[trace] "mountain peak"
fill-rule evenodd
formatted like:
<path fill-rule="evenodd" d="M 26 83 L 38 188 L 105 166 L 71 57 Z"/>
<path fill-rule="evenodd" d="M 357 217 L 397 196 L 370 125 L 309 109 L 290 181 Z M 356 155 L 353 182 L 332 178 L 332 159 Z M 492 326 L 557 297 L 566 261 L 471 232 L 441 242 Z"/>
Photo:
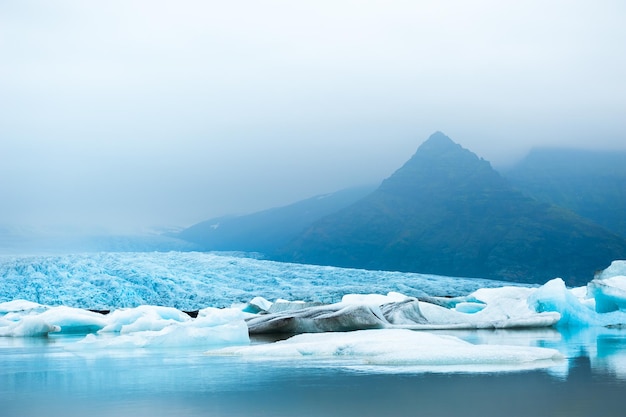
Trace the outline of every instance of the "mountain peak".
<path fill-rule="evenodd" d="M 418 152 L 440 152 L 447 151 L 455 149 L 463 149 L 460 145 L 456 143 L 441 131 L 437 131 L 430 136 L 418 149 Z"/>
<path fill-rule="evenodd" d="M 408 161 L 381 184 L 381 189 L 406 195 L 410 190 L 417 191 L 417 188 L 423 189 L 426 185 L 430 190 L 438 187 L 442 189 L 452 186 L 461 186 L 469 182 L 476 181 L 478 177 L 483 177 L 481 181 L 488 180 L 491 184 L 502 181 L 500 175 L 493 170 L 490 164 L 469 150 L 456 143 L 440 131 L 434 133 L 424 142 L 420 145 L 415 153 Z"/>
<path fill-rule="evenodd" d="M 428 144 L 433 144 L 444 145 L 444 144 L 451 145 L 456 143 L 441 131 L 437 131 L 430 135 L 430 136 L 424 143 L 422 146 Z"/>
<path fill-rule="evenodd" d="M 441 132 L 436 132 L 420 146 L 411 159 L 382 183 L 378 189 L 345 209 L 319 220 L 293 240 L 285 250 L 287 260 L 292 261 L 368 269 L 406 271 L 454 276 L 475 276 L 526 282 L 540 282 L 560 275 L 571 285 L 587 281 L 586 274 L 593 270 L 603 268 L 613 259 L 621 259 L 626 250 L 626 241 L 567 210 L 545 204 L 524 195 L 515 189 L 491 167 L 489 163 L 451 140 Z"/>

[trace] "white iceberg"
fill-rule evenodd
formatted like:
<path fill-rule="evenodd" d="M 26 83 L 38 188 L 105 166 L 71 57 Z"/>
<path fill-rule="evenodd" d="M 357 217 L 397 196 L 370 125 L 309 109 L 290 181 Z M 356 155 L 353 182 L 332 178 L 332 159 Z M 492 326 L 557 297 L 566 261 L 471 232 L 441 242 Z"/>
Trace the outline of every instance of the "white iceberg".
<path fill-rule="evenodd" d="M 187 314 L 175 309 L 155 306 L 142 306 L 132 309 L 123 309 L 107 315 L 109 323 L 96 334 L 90 334 L 75 344 L 71 345 L 70 349 L 76 351 L 112 349 L 116 350 L 127 349 L 172 348 L 222 346 L 236 344 L 246 344 L 250 342 L 247 326 L 244 319 L 250 315 L 239 310 L 228 308 L 224 309 L 208 308 L 199 311 L 197 318 L 192 318 Z"/>
<path fill-rule="evenodd" d="M 595 308 L 598 313 L 606 313 L 621 310 L 626 312 L 626 261 L 613 261 L 609 267 L 596 275 L 592 281 L 588 283 L 587 288 L 588 294 L 595 299 Z"/>
<path fill-rule="evenodd" d="M 400 367 L 402 371 L 469 371 L 473 372 L 540 368 L 559 365 L 565 359 L 557 350 L 537 347 L 494 345 L 475 345 L 464 341 L 456 337 L 402 329 L 383 329 L 381 330 L 363 330 L 341 333 L 322 333 L 297 335 L 286 340 L 268 344 L 230 347 L 207 351 L 208 355 L 223 355 L 236 356 L 251 360 L 277 360 L 285 363 L 289 361 L 295 366 L 310 362 L 332 360 L 345 366 L 358 367 L 372 367 L 387 371 Z"/>
<path fill-rule="evenodd" d="M 15 322 L 11 322 L 4 320 L 0 322 L 0 337 L 33 337 L 46 336 L 50 333 L 59 332 L 61 327 L 51 324 L 36 316 L 26 316 Z"/>
<path fill-rule="evenodd" d="M 82 334 L 95 332 L 103 328 L 107 323 L 107 319 L 101 314 L 81 309 L 63 306 L 51 307 L 37 316 L 40 319 L 52 325 L 58 326 L 61 333 L 69 333 Z"/>
<path fill-rule="evenodd" d="M 190 316 L 180 310 L 170 307 L 143 305 L 135 308 L 117 309 L 106 316 L 107 324 L 99 331 L 102 333 L 114 332 L 121 333 L 131 333 L 141 331 L 157 331 L 162 329 L 175 323 L 181 323 L 191 320 Z"/>
<path fill-rule="evenodd" d="M 460 301 L 454 300 L 447 302 L 452 308 L 439 305 L 447 303 L 434 297 L 426 298 L 438 303 L 423 301 L 397 293 L 390 293 L 386 295 L 366 294 L 350 294 L 343 297 L 342 302 L 328 305 L 302 308 L 298 310 L 291 309 L 277 313 L 257 315 L 247 321 L 251 334 L 274 333 L 286 333 L 295 334 L 302 333 L 401 328 L 417 330 L 452 329 L 485 329 L 547 327 L 556 324 L 561 316 L 557 311 L 537 311 L 528 306 L 527 299 L 535 290 L 530 288 L 505 287 L 479 290 Z"/>
<path fill-rule="evenodd" d="M 626 325 L 626 312 L 619 310 L 603 313 L 597 312 L 598 297 L 592 304 L 588 298 L 580 298 L 581 292 L 567 289 L 562 279 L 557 278 L 550 281 L 530 294 L 528 301 L 529 306 L 539 312 L 558 312 L 561 316 L 557 326 L 562 327 L 609 326 L 622 326 Z M 586 293 L 594 294 L 593 290 Z M 595 304 L 596 308 L 592 308 Z"/>
<path fill-rule="evenodd" d="M 245 322 L 239 321 L 209 327 L 205 321 L 199 320 L 170 325 L 158 331 L 142 331 L 114 336 L 89 334 L 83 339 L 66 347 L 70 350 L 87 352 L 134 349 L 179 348 L 189 347 L 204 348 L 212 346 L 219 346 L 249 344 L 250 340 Z"/>
<path fill-rule="evenodd" d="M 43 311 L 48 308 L 41 304 L 21 299 L 16 299 L 6 302 L 0 303 L 0 315 L 4 315 L 8 313 L 26 312 L 33 311 Z"/>

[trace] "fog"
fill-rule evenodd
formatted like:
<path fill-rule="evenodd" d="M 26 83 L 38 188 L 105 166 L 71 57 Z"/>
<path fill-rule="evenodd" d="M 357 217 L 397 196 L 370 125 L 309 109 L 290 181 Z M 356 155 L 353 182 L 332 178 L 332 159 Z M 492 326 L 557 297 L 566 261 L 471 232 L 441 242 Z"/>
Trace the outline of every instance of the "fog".
<path fill-rule="evenodd" d="M 0 5 L 0 225 L 12 227 L 53 227 L 81 231 L 92 230 L 131 231 L 164 226 L 183 227 L 219 215 L 251 212 L 355 185 L 378 183 L 405 162 L 432 132 L 439 130 L 498 167 L 513 163 L 534 146 L 559 146 L 601 149 L 626 149 L 626 83 L 622 80 L 626 71 L 626 4 L 620 1 L 329 1 L 152 1 L 126 0 L 101 2 L 8 0 Z"/>

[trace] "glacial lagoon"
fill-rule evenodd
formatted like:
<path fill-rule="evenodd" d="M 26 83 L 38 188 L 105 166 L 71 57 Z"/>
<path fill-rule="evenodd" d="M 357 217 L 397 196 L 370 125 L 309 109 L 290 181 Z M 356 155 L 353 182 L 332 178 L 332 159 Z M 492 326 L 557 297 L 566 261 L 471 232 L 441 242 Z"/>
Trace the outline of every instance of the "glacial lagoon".
<path fill-rule="evenodd" d="M 274 361 L 252 360 L 236 357 L 207 355 L 205 349 L 184 348 L 120 350 L 93 353 L 71 351 L 66 348 L 83 336 L 51 335 L 46 338 L 0 338 L 0 409 L 5 417 L 118 416 L 140 417 L 179 416 L 411 416 L 415 415 L 436 416 L 623 416 L 626 405 L 626 331 L 618 329 L 588 328 L 571 332 L 552 329 L 530 330 L 482 330 L 434 332 L 453 335 L 473 343 L 486 343 L 557 348 L 566 359 L 551 367 L 522 371 L 465 372 L 453 369 L 370 369 L 348 357 L 317 361 Z M 268 343 L 273 340 L 252 338 L 251 344 Z"/>
<path fill-rule="evenodd" d="M 506 287 L 491 281 L 292 265 L 208 254 L 106 254 L 3 258 L 0 308 L 0 413 L 3 417 L 110 416 L 405 416 L 622 416 L 626 407 L 626 312 L 626 262 L 616 262 L 584 288 L 567 289 L 558 278 L 538 287 Z M 249 327 L 253 320 L 297 322 L 292 329 L 326 329 L 338 316 L 342 324 L 375 326 L 364 330 L 307 334 L 254 334 Z M 323 301 L 308 314 L 288 312 L 300 304 L 277 299 L 282 293 L 291 300 Z M 91 303 L 114 309 L 110 314 L 88 313 Z M 177 308 L 194 308 L 198 303 L 204 307 L 194 319 Z M 444 300 L 424 294 L 452 296 Z M 272 306 L 280 306 L 280 313 L 271 313 Z"/>

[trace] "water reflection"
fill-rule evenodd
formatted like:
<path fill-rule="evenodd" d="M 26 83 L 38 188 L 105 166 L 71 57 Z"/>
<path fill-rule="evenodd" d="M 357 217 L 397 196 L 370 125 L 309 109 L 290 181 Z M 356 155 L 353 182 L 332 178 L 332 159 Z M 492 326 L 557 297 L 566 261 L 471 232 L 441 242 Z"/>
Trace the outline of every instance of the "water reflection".
<path fill-rule="evenodd" d="M 552 375 L 565 378 L 572 367 L 579 367 L 583 361 L 577 358 L 584 358 L 589 364 L 591 371 L 600 374 L 609 374 L 618 379 L 626 381 L 626 329 L 619 328 L 593 327 L 579 328 L 555 329 L 551 328 L 520 330 L 495 330 L 440 331 L 436 333 L 453 335 L 472 343 L 529 346 L 552 348 L 560 351 L 568 360 L 563 366 L 556 366 L 548 369 Z"/>
<path fill-rule="evenodd" d="M 540 330 L 453 331 L 437 333 L 451 334 L 473 343 L 502 344 L 556 348 L 569 359 L 560 365 L 543 370 L 485 374 L 458 373 L 440 374 L 420 373 L 370 374 L 327 361 L 300 367 L 297 363 L 247 362 L 236 358 L 208 356 L 197 350 L 187 349 L 115 352 L 93 355 L 79 354 L 65 348 L 77 339 L 58 335 L 47 339 L 22 339 L 0 338 L 0 415 L 25 417 L 45 415 L 49 417 L 89 415 L 93 417 L 116 416 L 254 416 L 378 416 L 382 415 L 473 416 L 581 416 L 585 415 L 622 416 L 626 401 L 626 331 L 622 329 L 587 328 L 571 330 L 544 329 Z"/>

